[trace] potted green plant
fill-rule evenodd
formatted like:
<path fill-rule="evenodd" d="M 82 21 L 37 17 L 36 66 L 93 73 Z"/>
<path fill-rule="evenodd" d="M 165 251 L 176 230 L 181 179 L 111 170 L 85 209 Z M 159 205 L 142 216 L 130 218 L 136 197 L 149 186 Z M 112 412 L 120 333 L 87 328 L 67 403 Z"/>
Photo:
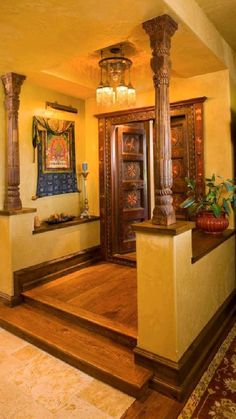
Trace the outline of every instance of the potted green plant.
<path fill-rule="evenodd" d="M 206 178 L 206 191 L 204 195 L 198 196 L 196 189 L 196 181 L 193 179 L 185 178 L 188 189 L 188 198 L 180 204 L 180 208 L 187 208 L 189 213 L 191 216 L 196 215 L 196 227 L 206 232 L 215 234 L 220 233 L 226 229 L 229 224 L 228 217 L 230 214 L 232 208 L 236 214 L 236 192 L 235 179 L 229 179 L 225 180 L 220 176 L 216 177 L 214 173 L 211 178 Z"/>

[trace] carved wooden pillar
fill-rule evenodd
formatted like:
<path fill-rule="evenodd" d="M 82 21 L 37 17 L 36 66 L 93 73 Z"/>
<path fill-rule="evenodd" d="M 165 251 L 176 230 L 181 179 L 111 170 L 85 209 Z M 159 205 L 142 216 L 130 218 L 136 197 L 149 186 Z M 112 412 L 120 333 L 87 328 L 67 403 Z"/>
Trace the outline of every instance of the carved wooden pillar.
<path fill-rule="evenodd" d="M 7 175 L 7 181 L 4 205 L 4 210 L 17 210 L 22 209 L 22 205 L 20 197 L 19 187 L 20 181 L 19 152 L 18 127 L 18 112 L 20 103 L 19 96 L 22 84 L 25 78 L 25 76 L 13 73 L 8 73 L 1 77 L 4 86 L 5 96 L 5 105 L 7 116 L 7 167 L 6 171 Z"/>
<path fill-rule="evenodd" d="M 175 213 L 172 203 L 172 172 L 171 149 L 170 122 L 169 97 L 170 63 L 169 54 L 170 56 L 171 38 L 179 26 L 169 15 L 163 15 L 152 19 L 143 23 L 143 27 L 149 36 L 152 51 L 151 66 L 154 73 L 153 79 L 155 90 L 155 115 L 156 125 L 154 141 L 154 167 L 155 189 L 155 206 L 152 221 L 154 224 L 169 225 L 176 222 Z"/>

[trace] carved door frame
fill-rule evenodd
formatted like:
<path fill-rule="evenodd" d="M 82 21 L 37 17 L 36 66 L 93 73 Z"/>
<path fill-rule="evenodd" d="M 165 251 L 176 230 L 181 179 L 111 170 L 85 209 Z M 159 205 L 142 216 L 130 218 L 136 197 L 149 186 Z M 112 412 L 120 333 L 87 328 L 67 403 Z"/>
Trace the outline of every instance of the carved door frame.
<path fill-rule="evenodd" d="M 155 106 L 136 108 L 136 109 L 112 112 L 95 115 L 98 119 L 99 139 L 99 183 L 100 205 L 101 239 L 101 246 L 104 259 L 110 261 L 115 262 L 120 260 L 113 254 L 113 235 L 114 193 L 112 179 L 112 135 L 116 126 L 133 122 L 142 122 L 155 120 Z M 189 173 L 190 177 L 195 177 L 197 185 L 197 190 L 200 195 L 204 189 L 204 152 L 203 129 L 203 104 L 207 97 L 197 98 L 175 102 L 170 105 L 170 116 L 185 116 L 187 123 L 189 142 L 188 140 L 190 161 L 189 162 Z M 128 260 L 126 264 L 131 264 Z"/>

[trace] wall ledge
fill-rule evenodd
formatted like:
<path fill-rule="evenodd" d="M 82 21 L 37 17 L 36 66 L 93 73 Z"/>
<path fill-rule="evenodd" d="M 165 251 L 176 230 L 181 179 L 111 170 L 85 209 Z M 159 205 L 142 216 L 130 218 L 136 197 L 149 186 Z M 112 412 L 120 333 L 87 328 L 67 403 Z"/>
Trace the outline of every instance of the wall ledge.
<path fill-rule="evenodd" d="M 32 233 L 34 234 L 38 234 L 63 228 L 65 228 L 73 226 L 91 222 L 100 220 L 100 217 L 98 216 L 89 216 L 88 218 L 84 218 L 82 219 L 79 217 L 75 217 L 73 220 L 60 223 L 56 224 L 47 224 L 46 222 L 42 222 L 41 226 L 34 229 Z"/>
<path fill-rule="evenodd" d="M 19 215 L 27 213 L 32 213 L 37 212 L 37 209 L 35 208 L 21 208 L 23 209 L 15 210 L 0 210 L 0 216 L 6 216 Z"/>
<path fill-rule="evenodd" d="M 132 227 L 135 232 L 143 232 L 153 234 L 160 234 L 174 236 L 181 234 L 194 228 L 195 228 L 195 224 L 194 222 L 186 221 L 178 221 L 175 223 L 168 226 L 165 226 L 153 224 L 151 220 L 150 220 L 139 223 L 132 224 Z"/>
<path fill-rule="evenodd" d="M 224 242 L 236 234 L 236 230 L 232 229 L 228 229 L 226 230 L 222 233 L 218 235 L 211 234 L 207 233 L 205 233 L 196 229 L 192 231 L 192 263 L 196 262 L 209 253 Z"/>

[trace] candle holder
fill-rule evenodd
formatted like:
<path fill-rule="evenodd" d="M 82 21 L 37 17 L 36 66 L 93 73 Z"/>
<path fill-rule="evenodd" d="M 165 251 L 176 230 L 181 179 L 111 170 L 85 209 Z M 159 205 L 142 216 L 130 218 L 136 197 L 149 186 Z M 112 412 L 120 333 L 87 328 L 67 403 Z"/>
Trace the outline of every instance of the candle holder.
<path fill-rule="evenodd" d="M 89 173 L 87 170 L 83 170 L 80 174 L 80 175 L 83 179 L 83 188 L 84 202 L 82 211 L 80 215 L 80 218 L 89 218 L 89 207 L 88 203 L 87 186 L 87 177 Z"/>

